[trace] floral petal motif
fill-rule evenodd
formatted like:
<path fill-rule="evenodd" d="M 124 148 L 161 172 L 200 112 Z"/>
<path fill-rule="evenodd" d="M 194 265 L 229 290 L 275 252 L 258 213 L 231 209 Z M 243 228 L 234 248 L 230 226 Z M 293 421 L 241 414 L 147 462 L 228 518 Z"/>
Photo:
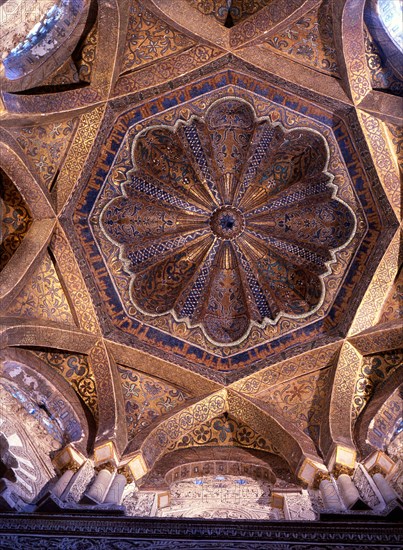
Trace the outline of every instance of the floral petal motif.
<path fill-rule="evenodd" d="M 208 112 L 206 119 L 207 126 L 209 131 L 215 160 L 221 173 L 217 183 L 224 204 L 231 204 L 233 201 L 233 194 L 236 189 L 237 176 L 246 160 L 254 127 L 254 117 L 252 109 L 249 105 L 244 102 L 234 99 L 215 103 Z"/>
<path fill-rule="evenodd" d="M 224 344 L 233 342 L 239 339 L 245 334 L 249 327 L 250 321 L 246 299 L 243 289 L 238 263 L 234 252 L 230 243 L 224 241 L 213 265 L 211 278 L 209 282 L 209 290 L 206 307 L 203 312 L 203 324 L 208 335 L 216 341 Z"/>
<path fill-rule="evenodd" d="M 110 202 L 107 209 L 102 213 L 101 222 L 105 232 L 115 243 L 124 244 L 128 247 L 144 243 L 145 239 L 153 239 L 172 234 L 191 231 L 208 224 L 208 217 L 196 214 L 192 215 L 173 208 L 168 210 L 163 206 L 157 206 L 153 204 L 148 204 L 138 199 L 137 201 L 130 200 L 126 197 L 117 197 Z"/>
<path fill-rule="evenodd" d="M 326 165 L 327 153 L 323 139 L 318 134 L 305 130 L 294 130 L 288 133 L 282 132 L 282 136 L 277 132 L 275 141 L 270 148 L 266 150 L 266 154 L 259 162 L 252 183 L 239 202 L 239 207 L 245 211 L 251 210 L 265 204 L 282 191 L 288 189 L 294 184 L 314 174 L 320 174 Z"/>
<path fill-rule="evenodd" d="M 178 122 L 174 128 L 163 126 L 149 128 L 138 135 L 133 148 L 134 169 L 128 172 L 128 180 L 121 184 L 122 195 L 111 200 L 104 208 L 101 218 L 101 226 L 106 237 L 119 248 L 119 255 L 131 279 L 130 294 L 133 304 L 146 314 L 159 315 L 171 313 L 191 326 L 200 325 L 209 339 L 218 345 L 229 345 L 247 336 L 253 324 L 276 323 L 280 317 L 305 317 L 316 310 L 324 299 L 325 285 L 323 280 L 336 260 L 335 252 L 349 243 L 356 229 L 355 217 L 351 209 L 336 196 L 336 189 L 326 171 L 329 151 L 321 134 L 305 129 L 286 130 L 279 124 L 274 125 L 267 119 L 258 120 L 250 104 L 238 98 L 226 98 L 217 101 L 208 109 L 205 118 L 192 117 L 188 123 Z"/>
<path fill-rule="evenodd" d="M 167 128 L 153 128 L 147 131 L 138 142 L 134 153 L 134 157 L 137 167 L 141 168 L 148 174 L 156 178 L 169 188 L 193 203 L 194 202 L 200 206 L 209 208 L 211 204 L 212 198 L 205 186 L 201 185 L 185 153 L 179 137 Z"/>
<path fill-rule="evenodd" d="M 298 208 L 291 209 L 287 206 L 269 213 L 264 212 L 250 217 L 248 221 L 248 226 L 251 230 L 260 231 L 265 235 L 274 235 L 279 238 L 310 247 L 315 242 L 315 249 L 336 249 L 343 245 L 349 238 L 353 222 L 350 210 L 342 202 L 332 199 L 325 202 L 302 203 Z"/>
<path fill-rule="evenodd" d="M 140 273 L 132 282 L 131 292 L 133 301 L 139 305 L 145 312 L 153 314 L 160 314 L 165 313 L 173 309 L 178 298 L 194 275 L 212 243 L 212 239 L 210 235 L 196 245 L 194 245 L 172 255 L 163 261 L 159 262 L 149 269 Z"/>

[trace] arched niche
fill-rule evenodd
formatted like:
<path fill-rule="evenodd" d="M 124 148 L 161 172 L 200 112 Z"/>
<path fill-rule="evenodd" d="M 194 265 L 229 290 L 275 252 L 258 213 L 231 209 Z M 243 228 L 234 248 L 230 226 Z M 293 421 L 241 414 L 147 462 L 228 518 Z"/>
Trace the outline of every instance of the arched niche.
<path fill-rule="evenodd" d="M 2 44 L 0 71 L 0 84 L 3 90 L 9 92 L 20 92 L 36 87 L 63 64 L 69 57 L 76 47 L 84 31 L 91 2 L 90 0 L 70 0 L 56 1 L 38 0 L 29 11 L 26 3 L 21 0 L 6 0 L 0 7 L 0 14 L 2 22 L 2 30 L 1 34 Z"/>
<path fill-rule="evenodd" d="M 16 402 L 31 416 L 35 417 L 47 433 L 57 440 L 60 448 L 73 442 L 77 449 L 86 454 L 93 442 L 89 438 L 91 433 L 93 438 L 94 432 L 89 413 L 73 389 L 63 377 L 44 363 L 38 358 L 23 350 L 8 348 L 0 352 L 0 363 L 1 367 L 0 384 L 5 392 L 12 397 L 13 401 L 10 401 L 10 413 L 12 414 Z"/>
<path fill-rule="evenodd" d="M 38 419 L 21 405 L 1 384 L 0 389 L 0 399 L 3 405 L 0 416 L 0 509 L 12 509 L 23 511 L 38 499 L 44 492 L 49 483 L 56 476 L 50 457 L 59 447 L 59 443 L 45 428 Z"/>

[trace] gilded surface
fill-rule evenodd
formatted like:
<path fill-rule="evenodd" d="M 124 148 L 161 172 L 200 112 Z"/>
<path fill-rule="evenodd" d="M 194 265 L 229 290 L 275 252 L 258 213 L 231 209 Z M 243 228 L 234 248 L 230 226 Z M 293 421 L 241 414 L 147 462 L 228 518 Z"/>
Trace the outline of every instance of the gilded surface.
<path fill-rule="evenodd" d="M 118 365 L 118 369 L 123 390 L 125 402 L 125 413 L 129 438 L 131 438 L 139 432 L 157 420 L 158 417 L 172 411 L 179 405 L 184 403 L 188 397 L 186 393 L 182 390 L 166 383 L 153 377 L 147 376 L 137 371 Z"/>
<path fill-rule="evenodd" d="M 151 136 L 154 130 L 150 130 L 150 121 L 145 121 L 143 124 L 138 124 L 127 132 L 127 138 L 123 140 L 121 147 L 116 155 L 116 161 L 111 165 L 111 155 L 105 156 L 105 170 L 108 170 L 107 182 L 101 183 L 94 173 L 94 179 L 90 181 L 87 192 L 91 194 L 88 196 L 90 202 L 83 196 L 76 210 L 75 219 L 78 221 L 89 207 L 89 204 L 94 205 L 91 212 L 92 233 L 95 237 L 99 251 L 99 262 L 106 262 L 107 268 L 116 290 L 120 296 L 123 310 L 122 315 L 127 315 L 134 320 L 129 324 L 124 320 L 124 330 L 137 338 L 138 330 L 134 319 L 143 319 L 149 326 L 170 334 L 175 338 L 169 340 L 164 338 L 164 348 L 168 350 L 172 342 L 172 346 L 178 348 L 180 346 L 179 353 L 189 356 L 188 349 L 195 358 L 195 354 L 200 352 L 193 352 L 194 347 L 201 347 L 222 357 L 219 362 L 209 354 L 203 357 L 203 366 L 214 366 L 214 370 L 222 370 L 223 371 L 239 368 L 235 366 L 240 364 L 229 358 L 253 346 L 256 348 L 253 357 L 242 359 L 242 362 L 248 367 L 252 361 L 264 360 L 264 357 L 273 353 L 274 346 L 263 347 L 264 342 L 283 338 L 285 334 L 292 334 L 292 338 L 295 344 L 301 341 L 305 337 L 302 335 L 304 326 L 324 316 L 331 306 L 333 301 L 338 292 L 340 281 L 344 270 L 347 268 L 352 257 L 354 247 L 358 245 L 366 231 L 365 216 L 357 197 L 351 190 L 348 184 L 349 179 L 343 164 L 338 160 L 338 146 L 331 131 L 326 127 L 319 125 L 317 126 L 319 132 L 324 134 L 326 141 L 322 142 L 320 137 L 315 132 L 305 134 L 305 129 L 313 122 L 305 117 L 279 105 L 232 86 L 228 86 L 227 95 L 224 89 L 220 94 L 211 94 L 206 105 L 206 98 L 188 103 L 186 108 L 176 107 L 168 112 L 164 117 L 164 109 L 158 117 L 154 115 L 152 127 L 159 125 L 170 126 L 163 131 L 174 140 L 180 139 L 175 133 L 187 131 L 192 132 L 192 114 L 202 121 L 209 106 L 211 110 L 214 102 L 214 97 L 228 97 L 230 91 L 233 98 L 235 92 L 247 101 L 255 104 L 255 109 L 259 115 L 270 115 L 270 119 L 276 122 L 273 125 L 278 130 L 279 147 L 281 148 L 281 133 L 279 126 L 281 123 L 287 130 L 291 130 L 290 137 L 295 137 L 297 146 L 299 132 L 292 130 L 301 128 L 301 136 L 307 136 L 313 139 L 307 149 L 305 158 L 304 155 L 298 157 L 302 163 L 299 168 L 296 167 L 293 174 L 284 166 L 280 168 L 282 162 L 287 163 L 292 158 L 291 147 L 289 151 L 286 151 L 289 142 L 284 142 L 282 151 L 278 154 L 283 156 L 283 161 L 277 160 L 276 162 L 281 174 L 278 177 L 291 178 L 297 195 L 291 195 L 291 201 L 293 196 L 297 201 L 298 190 L 306 185 L 309 187 L 309 170 L 315 170 L 315 162 L 312 160 L 308 160 L 309 152 L 315 150 L 314 155 L 319 163 L 319 157 L 322 158 L 321 150 L 325 155 L 326 142 L 330 149 L 329 172 L 334 175 L 331 185 L 326 183 L 329 181 L 324 173 L 322 184 L 325 193 L 321 195 L 323 198 L 327 195 L 330 198 L 330 193 L 335 189 L 335 196 L 330 199 L 330 211 L 323 201 L 318 203 L 323 205 L 322 214 L 326 217 L 325 210 L 329 214 L 327 223 L 323 218 L 323 224 L 330 223 L 334 237 L 344 239 L 341 234 L 337 237 L 338 215 L 350 217 L 348 213 L 349 208 L 343 205 L 343 202 L 351 206 L 357 220 L 351 230 L 356 232 L 344 249 L 336 252 L 337 261 L 333 262 L 331 256 L 326 260 L 323 256 L 322 266 L 328 265 L 330 273 L 326 275 L 327 280 L 327 292 L 325 293 L 322 300 L 314 289 L 314 281 L 318 281 L 319 287 L 316 285 L 316 288 L 321 288 L 320 275 L 311 276 L 307 288 L 303 284 L 294 288 L 303 290 L 305 288 L 308 293 L 306 297 L 311 305 L 303 306 L 303 299 L 298 302 L 299 299 L 295 292 L 292 291 L 293 281 L 288 282 L 286 278 L 282 282 L 281 270 L 285 261 L 287 265 L 294 265 L 300 274 L 309 273 L 309 259 L 306 260 L 300 256 L 304 254 L 303 250 L 310 250 L 308 242 L 314 234 L 320 239 L 323 237 L 326 242 L 323 245 L 318 245 L 325 254 L 325 247 L 338 246 L 326 241 L 330 237 L 330 232 L 326 238 L 326 231 L 324 226 L 319 231 L 319 225 L 316 232 L 313 225 L 319 221 L 311 221 L 314 224 L 310 226 L 303 227 L 303 221 L 298 216 L 298 212 L 285 222 L 275 217 L 281 214 L 281 207 L 278 212 L 275 212 L 278 209 L 273 206 L 272 211 L 267 211 L 267 219 L 274 225 L 267 227 L 267 232 L 272 233 L 267 238 L 263 236 L 263 245 L 259 245 L 261 231 L 253 229 L 257 237 L 252 236 L 251 248 L 247 242 L 246 251 L 240 249 L 241 259 L 246 256 L 246 259 L 239 269 L 228 269 L 226 285 L 230 283 L 230 279 L 234 281 L 234 291 L 237 292 L 237 288 L 243 288 L 243 293 L 248 292 L 252 296 L 251 311 L 245 311 L 245 299 L 240 304 L 243 304 L 243 312 L 240 309 L 238 313 L 228 310 L 227 321 L 224 322 L 230 325 L 232 317 L 237 319 L 232 329 L 225 328 L 225 331 L 231 330 L 225 335 L 218 325 L 217 330 L 221 330 L 221 338 L 223 341 L 219 342 L 216 336 L 214 340 L 209 337 L 203 319 L 201 322 L 193 323 L 185 322 L 185 315 L 181 315 L 181 309 L 178 314 L 168 313 L 170 308 L 180 308 L 179 302 L 175 306 L 175 302 L 181 292 L 183 299 L 186 300 L 182 287 L 191 285 L 195 277 L 197 277 L 196 272 L 191 272 L 199 265 L 211 235 L 218 241 L 218 237 L 215 237 L 210 226 L 210 223 L 205 220 L 205 229 L 202 229 L 202 234 L 196 232 L 192 236 L 191 230 L 183 237 L 177 233 L 176 237 L 163 239 L 164 257 L 169 260 L 169 247 L 172 253 L 171 256 L 177 251 L 180 253 L 187 247 L 190 249 L 192 258 L 186 269 L 185 263 L 181 263 L 181 268 L 185 268 L 184 276 L 177 280 L 177 276 L 172 278 L 173 287 L 171 284 L 170 294 L 164 304 L 159 304 L 158 311 L 152 310 L 159 295 L 155 293 L 148 308 L 146 302 L 142 299 L 141 288 L 147 289 L 147 284 L 140 283 L 141 275 L 134 273 L 130 276 L 128 270 L 132 272 L 141 268 L 140 262 L 137 268 L 130 265 L 130 260 L 127 258 L 130 244 L 124 244 L 124 232 L 130 227 L 127 224 L 124 226 L 124 231 L 119 235 L 117 233 L 119 231 L 117 224 L 113 222 L 119 210 L 126 209 L 128 213 L 131 207 L 133 193 L 137 196 L 143 196 L 142 204 L 145 201 L 152 205 L 152 191 L 147 195 L 146 186 L 142 192 L 140 186 L 141 172 L 147 168 L 147 162 L 153 165 L 151 156 L 149 160 L 144 160 L 144 167 L 141 169 L 133 166 L 137 161 L 131 158 L 131 148 L 134 146 L 138 155 L 142 146 L 145 152 L 149 150 L 141 144 L 146 141 L 145 137 L 142 143 L 141 136 Z M 231 169 L 231 163 L 227 159 L 222 162 L 229 162 L 228 168 L 220 168 L 217 160 L 212 159 L 214 172 L 211 172 L 210 167 L 200 168 L 194 156 L 189 156 L 191 167 L 193 162 L 197 174 L 195 182 L 192 185 L 193 200 L 195 200 L 195 193 L 201 192 L 197 190 L 197 181 L 204 177 L 200 170 L 205 170 L 205 173 L 217 174 L 216 178 L 221 178 L 223 182 L 218 184 L 221 185 L 220 194 L 225 191 L 224 179 L 229 187 L 232 194 L 235 191 L 231 188 L 231 170 L 236 170 L 235 163 Z M 113 306 L 111 301 L 112 296 L 107 288 L 100 289 L 111 316 L 114 318 L 114 322 L 117 326 L 122 326 L 123 317 L 117 313 L 115 298 L 113 298 Z M 259 262 L 259 258 L 266 248 L 278 245 L 276 250 L 273 249 L 274 256 L 279 259 L 278 262 L 274 262 L 277 267 L 267 265 L 265 268 L 264 261 Z M 171 208 L 173 198 L 184 197 L 184 191 L 179 189 L 180 183 L 175 191 L 170 183 L 170 192 L 166 196 L 165 202 Z M 288 191 L 286 179 L 283 184 L 273 184 L 273 192 L 276 193 L 277 186 L 280 185 L 277 194 L 273 195 L 273 200 L 282 197 L 284 201 Z M 274 312 L 267 315 L 267 307 L 263 301 L 265 295 L 269 292 L 276 295 L 273 306 Z M 158 256 L 155 252 L 158 249 L 154 246 L 153 256 L 143 263 L 145 275 L 145 268 L 155 265 L 151 268 L 158 271 L 159 268 L 155 261 Z M 120 140 L 121 133 L 127 124 L 122 116 L 121 123 L 116 128 L 116 134 L 111 136 L 111 143 Z M 143 106 L 145 118 L 152 111 L 161 107 L 160 103 L 148 103 Z M 378 222 L 374 211 L 371 213 L 371 217 L 376 224 L 371 226 L 369 240 L 372 248 L 372 240 L 377 238 L 376 233 L 373 232 Z M 211 269 L 219 272 L 223 269 L 220 266 L 225 264 L 218 263 L 221 255 L 214 261 L 211 257 Z M 260 141 L 260 131 L 262 134 L 265 126 L 263 119 L 256 134 L 254 146 L 257 147 Z M 207 216 L 209 220 L 212 215 L 211 208 L 202 205 L 199 213 L 202 216 Z M 337 322 L 336 319 L 345 318 L 342 313 L 342 308 L 337 307 L 337 314 L 332 316 L 332 324 Z M 140 346 L 145 346 L 146 339 L 151 338 L 154 331 L 151 330 L 142 334 L 142 342 Z M 147 238 L 153 239 L 160 238 L 155 232 L 157 229 L 154 221 L 146 231 L 154 231 L 154 235 Z M 254 202 L 261 200 L 263 202 L 266 191 L 262 190 L 260 194 L 253 198 L 251 205 L 252 209 Z M 178 129 L 172 132 L 170 129 L 174 125 L 178 118 L 188 121 L 186 124 L 178 124 Z M 244 198 L 250 202 L 251 194 L 254 188 L 257 194 L 257 189 L 252 185 L 253 180 L 251 180 L 248 193 Z M 140 229 L 137 230 L 137 238 L 141 235 L 141 211 L 139 216 L 136 215 L 136 223 Z M 82 231 L 78 222 L 77 227 L 82 237 L 88 243 L 87 230 L 83 228 Z M 365 176 L 358 164 L 356 166 L 357 171 L 354 170 L 354 177 L 360 178 Z M 167 178 L 175 177 L 168 171 L 166 176 L 160 175 L 164 185 L 168 187 Z M 206 310 L 200 314 L 206 318 L 209 315 L 212 323 L 216 314 L 214 312 L 210 313 Z M 92 203 L 95 190 L 99 190 L 99 185 L 103 186 L 96 203 Z M 359 275 L 350 279 L 349 284 L 353 286 L 361 282 Z M 163 285 L 166 278 L 163 268 L 158 276 L 160 281 L 158 284 Z M 178 208 L 185 208 L 186 202 L 179 203 L 175 209 L 171 209 L 170 216 L 176 213 Z M 266 315 L 262 316 L 255 304 L 258 299 L 261 308 L 265 308 Z M 338 214 L 335 214 L 334 225 L 330 218 L 334 215 L 330 213 L 334 207 L 339 207 Z M 237 233 L 234 238 L 234 244 L 237 246 L 237 240 L 242 244 L 243 234 L 239 236 Z M 224 248 L 227 248 L 226 240 L 230 246 L 230 249 L 234 248 L 230 239 L 222 239 Z M 258 280 L 258 284 L 254 285 L 255 296 L 250 289 L 252 279 Z M 256 263 L 260 263 L 260 274 L 254 275 Z M 277 98 L 275 90 L 269 90 L 270 98 Z M 307 171 L 306 177 L 302 178 L 298 173 L 298 170 Z M 265 181 L 264 168 L 265 161 L 262 161 L 261 172 Z M 135 283 L 132 283 L 132 279 L 138 279 L 138 291 L 137 293 Z M 251 272 L 245 276 L 248 265 L 252 265 Z M 247 162 L 243 168 L 246 174 L 248 167 L 253 170 Z M 191 214 L 193 220 L 197 219 L 197 210 Z M 94 249 L 92 245 L 85 245 L 89 252 L 89 246 L 93 255 Z M 185 340 L 187 343 L 184 349 L 179 342 Z M 273 279 L 267 275 L 273 267 Z M 155 146 L 150 146 L 150 151 L 155 154 Z M 156 178 L 151 183 L 157 190 Z M 134 168 L 140 171 L 138 177 L 132 169 Z M 195 204 L 190 202 L 187 208 L 194 208 Z M 174 227 L 168 219 L 166 227 Z M 231 262 L 232 252 L 229 251 L 228 262 Z M 205 143 L 204 147 L 209 147 L 209 140 L 202 142 Z M 351 147 L 348 138 L 343 143 Z M 212 218 L 212 226 L 219 221 Z M 284 315 L 279 315 L 281 311 L 284 308 L 286 311 Z M 208 184 L 203 193 L 209 193 Z M 230 74 L 228 79 L 239 78 Z M 288 102 L 286 97 L 281 98 L 284 103 Z M 268 131 L 270 127 L 269 122 L 265 123 Z M 241 229 L 243 222 L 241 217 L 239 220 Z M 204 128 L 202 122 L 198 123 L 201 129 Z M 261 293 L 259 289 L 263 284 L 264 290 Z M 217 105 L 225 105 L 225 102 L 218 102 Z M 322 270 L 318 264 L 314 269 Z M 185 89 L 187 93 L 192 92 L 192 89 Z M 259 178 L 259 171 L 257 171 L 256 182 Z M 318 324 L 315 330 L 322 330 Z M 292 234 L 292 244 L 288 243 Z M 362 255 L 361 251 L 357 257 L 358 260 Z M 175 361 L 172 354 L 169 360 Z M 372 202 L 373 198 L 368 196 L 368 200 Z M 263 211 L 256 214 L 266 215 Z M 294 279 L 303 283 L 301 278 Z M 299 310 L 291 311 L 294 306 Z M 252 86 L 255 84 L 252 80 L 249 83 Z M 128 189 L 128 192 L 122 192 L 122 189 Z M 286 185 L 282 192 L 281 185 Z M 192 155 L 190 148 L 187 154 Z M 203 156 L 200 157 L 200 162 L 203 162 Z M 149 175 L 145 176 L 148 181 L 150 179 Z M 131 177 L 138 178 L 133 182 Z M 237 251 L 235 258 L 240 257 Z M 236 278 L 239 277 L 239 283 L 236 283 Z M 198 234 L 200 238 L 194 242 Z M 138 134 L 140 137 L 136 141 L 135 139 Z M 362 190 L 366 194 L 367 192 L 363 187 Z M 212 296 L 211 300 L 218 300 Z M 169 100 L 164 98 L 163 103 Z M 150 217 L 147 211 L 147 220 Z M 347 226 L 344 226 L 344 230 L 347 231 Z M 365 200 L 361 195 L 360 200 Z M 271 283 L 274 287 L 270 290 Z M 336 200 L 340 200 L 340 206 Z M 308 210 L 313 207 L 307 206 Z M 141 306 L 138 301 L 142 300 Z M 230 139 L 230 134 L 228 133 L 228 139 Z M 214 200 L 226 200 L 224 199 L 214 199 Z M 351 217 L 349 222 L 351 228 Z M 245 80 L 241 82 L 245 85 Z M 306 203 L 301 201 L 301 205 Z M 157 210 L 153 216 L 157 215 Z M 285 295 L 289 292 L 289 297 Z M 241 157 L 239 162 L 242 163 Z M 337 190 L 333 186 L 337 186 Z M 215 216 L 219 216 L 219 212 Z"/>
<path fill-rule="evenodd" d="M 92 305 L 90 296 L 84 282 L 73 253 L 61 230 L 57 229 L 52 236 L 51 245 L 52 250 L 58 265 L 63 274 L 63 281 L 68 293 L 80 326 L 85 330 L 92 333 L 97 333 L 99 329 L 97 319 Z"/>
<path fill-rule="evenodd" d="M 168 447 L 169 452 L 189 447 L 206 446 L 236 446 L 264 451 L 276 454 L 280 453 L 267 439 L 245 424 L 232 418 L 219 417 L 200 424 L 195 429 L 191 430 L 172 446 Z"/>
<path fill-rule="evenodd" d="M 95 376 L 98 399 L 98 409 L 99 425 L 103 427 L 98 431 L 99 435 L 97 439 L 97 444 L 99 445 L 114 439 L 116 432 L 117 422 L 116 413 L 118 406 L 115 400 L 113 374 L 111 370 L 110 359 L 108 356 L 103 342 L 100 339 L 91 350 L 88 359 L 89 367 Z"/>
<path fill-rule="evenodd" d="M 45 185 L 50 188 L 54 182 L 55 176 L 63 161 L 70 144 L 73 139 L 77 124 L 77 118 L 66 121 L 61 121 L 46 125 L 25 127 L 15 130 L 13 133 L 31 165 L 34 172 Z"/>
<path fill-rule="evenodd" d="M 14 316 L 40 319 L 58 322 L 70 325 L 75 325 L 71 310 L 53 262 L 49 254 L 47 252 L 43 257 L 42 261 L 26 285 L 16 297 L 8 309 L 8 313 Z"/>
<path fill-rule="evenodd" d="M 226 395 L 225 390 L 214 394 L 178 412 L 172 414 L 170 418 L 163 420 L 147 437 L 142 445 L 143 455 L 149 467 L 153 465 L 158 458 L 167 453 L 169 448 L 173 446 L 186 434 L 195 426 L 199 425 L 204 422 L 211 420 L 223 414 L 227 408 Z"/>
<path fill-rule="evenodd" d="M 29 210 L 24 200 L 12 182 L 2 170 L 0 170 L 0 272 L 17 249 L 27 233 L 32 223 L 32 218 Z"/>
<path fill-rule="evenodd" d="M 134 70 L 158 60 L 189 48 L 194 45 L 194 41 L 185 35 L 173 29 L 163 21 L 157 18 L 149 11 L 142 6 L 140 2 L 133 0 L 130 9 L 129 21 L 121 71 L 123 73 Z"/>
<path fill-rule="evenodd" d="M 371 355 L 364 358 L 360 367 L 356 383 L 354 398 L 352 405 L 352 418 L 354 422 L 371 397 L 376 387 L 379 383 L 384 381 L 397 369 L 403 367 L 403 349 L 397 349 L 392 351 L 380 354 Z"/>
<path fill-rule="evenodd" d="M 233 387 L 245 395 L 260 397 L 259 395 L 270 394 L 271 388 L 288 380 L 294 379 L 313 371 L 333 365 L 337 358 L 338 352 L 341 346 L 341 343 L 331 345 L 323 349 L 314 350 L 300 355 L 299 357 L 280 362 L 264 370 L 257 374 L 235 383 Z"/>
<path fill-rule="evenodd" d="M 75 138 L 70 148 L 62 170 L 58 178 L 56 194 L 58 207 L 62 208 L 69 195 L 73 190 L 77 182 L 87 156 L 90 151 L 98 129 L 105 111 L 105 107 L 101 105 L 81 116 L 78 125 Z"/>
<path fill-rule="evenodd" d="M 284 384 L 277 385 L 265 393 L 259 394 L 259 399 L 263 400 L 267 403 L 273 405 L 275 410 L 279 412 L 281 417 L 285 417 L 306 434 L 309 435 L 316 445 L 319 446 L 319 441 L 320 431 L 324 416 L 325 405 L 330 396 L 329 387 L 331 384 L 332 370 L 329 368 L 302 376 Z"/>
<path fill-rule="evenodd" d="M 86 356 L 79 354 L 75 354 L 63 353 L 51 350 L 41 351 L 33 351 L 36 355 L 54 369 L 60 372 L 86 404 L 94 416 L 95 420 L 98 420 L 98 400 L 95 377 L 88 363 Z"/>
<path fill-rule="evenodd" d="M 275 35 L 264 42 L 264 45 L 273 49 L 277 52 L 290 58 L 307 65 L 317 70 L 333 76 L 339 77 L 339 71 L 335 45 L 333 37 L 333 28 L 330 2 L 326 0 L 319 6 L 310 11 L 285 31 Z"/>
<path fill-rule="evenodd" d="M 349 331 L 349 335 L 354 335 L 376 324 L 383 307 L 387 294 L 395 279 L 399 268 L 399 257 L 401 253 L 402 241 L 401 229 L 399 228 L 389 246 L 384 256 L 380 261 L 376 271 L 358 309 Z"/>
<path fill-rule="evenodd" d="M 374 447 L 374 448 L 382 450 L 387 448 L 393 441 L 400 432 L 400 428 L 403 411 L 402 389 L 401 385 L 385 402 L 378 411 L 370 425 L 367 436 L 368 443 Z M 396 460 L 399 456 L 393 458 Z"/>
<path fill-rule="evenodd" d="M 401 94 L 403 91 L 403 84 L 395 75 L 387 60 L 373 38 L 365 24 L 364 29 L 364 38 L 366 62 L 369 70 L 372 88 L 377 89 L 389 89 L 392 93 Z"/>
<path fill-rule="evenodd" d="M 98 25 L 95 23 L 85 38 L 79 51 L 75 63 L 77 67 L 78 75 L 80 81 L 90 83 L 91 81 L 93 71 L 93 67 L 96 60 L 98 36 Z"/>
<path fill-rule="evenodd" d="M 386 323 L 392 321 L 398 321 L 403 318 L 403 302 L 402 298 L 403 294 L 403 270 L 401 267 L 400 270 L 390 289 L 387 297 L 382 308 L 380 319 L 380 323 Z"/>
<path fill-rule="evenodd" d="M 395 211 L 398 218 L 400 218 L 401 210 L 402 187 L 401 184 L 401 174 L 398 168 L 388 152 L 388 140 L 386 128 L 384 124 L 376 118 L 363 112 L 359 112 L 359 117 L 365 131 L 369 147 L 373 155 L 373 159 L 380 179 L 390 202 Z"/>
<path fill-rule="evenodd" d="M 354 448 L 352 441 L 352 426 L 354 415 L 352 409 L 352 405 L 355 395 L 356 381 L 363 363 L 363 359 L 360 354 L 350 343 L 346 342 L 342 348 L 336 370 L 330 402 L 329 421 L 330 435 L 333 441 L 341 444 L 345 444 L 349 447 Z M 327 440 L 329 447 L 331 442 Z"/>
<path fill-rule="evenodd" d="M 324 172 L 327 162 L 326 144 L 321 137 L 305 130 L 295 130 L 287 134 L 280 126 L 273 127 L 267 120 L 258 123 L 250 106 L 235 98 L 212 104 L 203 122 L 197 118 L 173 131 L 168 127 L 153 127 L 137 136 L 133 151 L 134 170 L 127 172 L 128 180 L 121 187 L 121 195 L 106 204 L 96 222 L 110 241 L 117 246 L 124 271 L 132 275 L 129 290 L 131 302 L 142 311 L 155 316 L 172 312 L 175 317 L 193 326 L 199 325 L 213 342 L 225 345 L 243 339 L 250 331 L 253 323 L 263 326 L 269 321 L 275 324 L 280 317 L 301 318 L 316 310 L 323 301 L 324 284 L 322 276 L 328 273 L 328 266 L 335 261 L 334 251 L 342 249 L 352 238 L 356 223 L 352 211 L 337 199 L 329 175 Z"/>
<path fill-rule="evenodd" d="M 209 1 L 199 0 L 188 0 L 188 2 L 204 15 L 212 16 L 216 18 L 218 22 L 229 27 L 255 13 L 268 4 L 271 0 L 213 0 Z"/>
<path fill-rule="evenodd" d="M 47 365 L 49 389 L 58 377 L 72 399 L 86 403 L 99 422 L 89 441 L 113 446 L 124 463 L 141 450 L 150 469 L 151 488 L 157 460 L 172 468 L 203 460 L 218 476 L 231 458 L 258 476 L 255 464 L 279 461 L 286 477 L 294 479 L 302 464 L 327 462 L 336 443 L 354 449 L 353 439 L 385 382 L 393 397 L 380 407 L 368 433 L 358 435 L 359 451 L 386 448 L 396 435 L 396 419 L 400 413 L 396 387 L 402 361 L 401 239 L 400 235 L 402 139 L 398 108 L 401 85 L 382 47 L 367 31 L 363 0 L 339 2 L 291 0 L 212 2 L 193 0 L 132 2 L 100 2 L 75 37 L 76 50 L 51 55 L 52 66 L 45 73 L 26 74 L 19 93 L 3 92 L 0 101 L 0 166 L 5 173 L 0 200 L 1 239 L 0 342 L 11 360 L 16 347 L 33 346 Z M 49 401 L 46 385 L 29 389 L 36 408 Z M 295 517 L 303 518 L 306 495 L 289 497 Z M 15 384 L 28 389 L 32 371 Z M 61 410 L 51 408 L 57 422 L 63 422 Z M 82 451 L 92 457 L 93 445 Z"/>

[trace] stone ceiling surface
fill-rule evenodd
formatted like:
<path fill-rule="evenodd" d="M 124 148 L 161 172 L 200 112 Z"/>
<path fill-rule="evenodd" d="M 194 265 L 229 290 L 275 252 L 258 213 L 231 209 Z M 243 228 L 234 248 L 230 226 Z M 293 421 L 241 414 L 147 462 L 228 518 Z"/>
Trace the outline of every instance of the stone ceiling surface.
<path fill-rule="evenodd" d="M 338 446 L 358 455 L 391 442 L 396 426 L 396 398 L 402 362 L 401 291 L 401 161 L 402 157 L 401 80 L 367 26 L 364 1 L 283 0 L 218 2 L 153 0 L 67 1 L 55 2 L 57 10 L 42 17 L 24 46 L 2 45 L 3 67 L 18 66 L 18 71 L 0 73 L 0 161 L 2 184 L 0 191 L 0 337 L 2 362 L 12 365 L 1 376 L 6 389 L 19 384 L 18 407 L 33 407 L 29 380 L 20 373 L 36 371 L 66 395 L 82 425 L 81 440 L 65 439 L 87 457 L 106 445 L 121 466 L 138 457 L 149 484 L 162 465 L 175 469 L 177 460 L 204 462 L 232 446 L 258 464 L 262 458 L 278 480 L 291 475 L 293 483 L 312 484 L 320 468 L 333 468 L 332 457 Z M 378 427 L 389 413 L 395 419 L 383 434 Z M 377 420 L 377 434 L 371 432 L 368 409 Z"/>

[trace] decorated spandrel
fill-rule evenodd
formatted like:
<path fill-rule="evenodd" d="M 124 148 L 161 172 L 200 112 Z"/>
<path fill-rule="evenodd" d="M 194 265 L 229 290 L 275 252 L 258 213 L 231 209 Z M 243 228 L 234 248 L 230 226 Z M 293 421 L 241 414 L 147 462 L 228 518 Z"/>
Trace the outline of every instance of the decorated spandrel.
<path fill-rule="evenodd" d="M 135 168 L 128 173 L 129 179 L 121 184 L 122 195 L 114 198 L 104 207 L 100 221 L 103 232 L 119 249 L 119 256 L 131 278 L 130 296 L 134 305 L 146 314 L 158 316 L 169 312 L 190 326 L 200 326 L 210 340 L 217 344 L 226 345 L 242 340 L 254 325 L 275 324 L 280 317 L 298 318 L 308 316 L 318 309 L 324 298 L 326 275 L 330 273 L 336 252 L 350 242 L 355 230 L 355 218 L 350 208 L 337 197 L 337 189 L 332 183 L 332 175 L 327 172 L 328 152 L 325 140 L 319 133 L 303 128 L 289 131 L 267 119 L 258 119 L 249 103 L 233 98 L 215 101 L 203 119 L 193 117 L 188 123 L 180 122 L 174 128 L 156 126 L 143 130 L 135 140 L 132 153 Z"/>

